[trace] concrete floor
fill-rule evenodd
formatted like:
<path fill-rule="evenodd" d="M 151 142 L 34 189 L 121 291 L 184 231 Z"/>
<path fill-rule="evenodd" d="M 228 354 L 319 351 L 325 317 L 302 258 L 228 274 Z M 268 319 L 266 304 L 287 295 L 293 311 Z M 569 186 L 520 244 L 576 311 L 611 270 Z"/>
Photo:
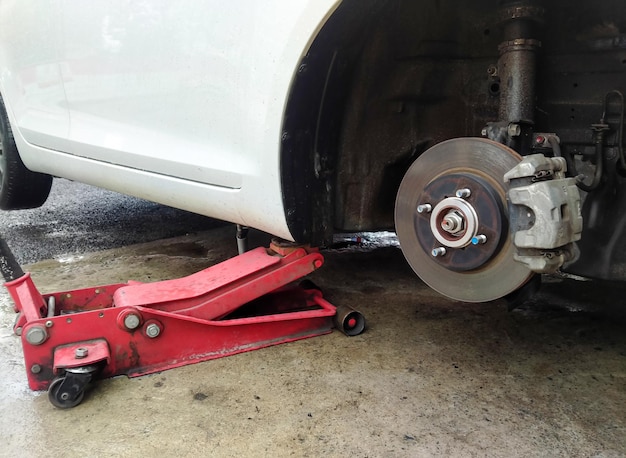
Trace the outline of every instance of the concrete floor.
<path fill-rule="evenodd" d="M 509 313 L 503 303 L 465 304 L 446 300 L 420 283 L 409 269 L 397 247 L 370 250 L 348 249 L 325 252 L 326 265 L 312 276 L 332 302 L 360 309 L 369 320 L 366 333 L 349 339 L 339 332 L 133 379 L 122 377 L 95 382 L 82 404 L 71 410 L 58 410 L 49 403 L 46 394 L 28 391 L 19 339 L 10 332 L 14 317 L 7 293 L 0 293 L 0 432 L 0 456 L 40 457 L 47 456 L 297 456 L 361 456 L 619 457 L 626 456 L 626 342 L 623 289 L 550 278 L 539 296 L 520 309 Z M 222 227 L 196 235 L 101 252 L 66 261 L 44 261 L 28 266 L 40 290 L 47 292 L 135 279 L 147 282 L 189 274 L 234 254 L 232 227 Z"/>

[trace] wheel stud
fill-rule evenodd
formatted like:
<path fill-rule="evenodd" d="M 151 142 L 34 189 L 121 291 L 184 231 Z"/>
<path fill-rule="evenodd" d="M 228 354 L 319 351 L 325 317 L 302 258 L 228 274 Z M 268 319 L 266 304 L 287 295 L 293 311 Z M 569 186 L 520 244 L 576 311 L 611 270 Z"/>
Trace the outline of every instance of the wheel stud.
<path fill-rule="evenodd" d="M 463 188 L 456 191 L 456 197 L 461 198 L 465 198 L 470 197 L 471 193 L 471 190 L 468 188 Z"/>
<path fill-rule="evenodd" d="M 427 204 L 422 204 L 417 206 L 417 212 L 421 214 L 422 213 L 430 213 L 432 209 L 432 207 L 430 204 L 426 203 Z"/>
<path fill-rule="evenodd" d="M 432 253 L 432 256 L 435 257 L 443 256 L 445 255 L 447 251 L 445 247 L 437 247 L 439 248 L 434 248 L 431 253 Z"/>
<path fill-rule="evenodd" d="M 477 245 L 486 243 L 487 239 L 486 235 L 480 234 L 473 237 L 472 236 L 471 242 L 473 245 Z"/>

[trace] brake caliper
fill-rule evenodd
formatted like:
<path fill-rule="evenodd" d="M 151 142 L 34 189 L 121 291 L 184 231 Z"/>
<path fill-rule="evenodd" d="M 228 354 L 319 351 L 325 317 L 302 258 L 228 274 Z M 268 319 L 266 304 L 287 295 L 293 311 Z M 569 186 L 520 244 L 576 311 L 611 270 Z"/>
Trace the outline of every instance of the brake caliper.
<path fill-rule="evenodd" d="M 517 249 L 513 259 L 524 264 L 531 270 L 538 273 L 554 273 L 565 263 L 574 260 L 577 251 L 574 242 L 580 240 L 583 224 L 581 213 L 581 198 L 574 178 L 565 178 L 567 168 L 565 159 L 561 157 L 548 158 L 542 154 L 535 154 L 524 157 L 522 161 L 504 175 L 504 181 L 509 183 L 510 187 L 508 192 L 510 229 L 513 235 L 513 242 Z"/>

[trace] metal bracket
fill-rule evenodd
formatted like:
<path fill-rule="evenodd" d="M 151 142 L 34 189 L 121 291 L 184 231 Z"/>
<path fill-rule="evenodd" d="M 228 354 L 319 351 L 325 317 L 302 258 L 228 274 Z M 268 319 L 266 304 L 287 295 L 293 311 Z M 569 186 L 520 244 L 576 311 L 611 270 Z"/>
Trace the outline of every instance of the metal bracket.
<path fill-rule="evenodd" d="M 554 273 L 566 262 L 570 261 L 576 251 L 572 245 L 581 238 L 583 223 L 581 212 L 581 198 L 574 178 L 565 178 L 567 167 L 565 160 L 561 157 L 549 158 L 541 154 L 534 154 L 523 158 L 519 164 L 504 175 L 504 181 L 511 184 L 507 195 L 509 202 L 509 215 L 514 244 L 517 248 L 517 253 L 513 256 L 516 260 L 527 265 L 530 270 L 539 273 Z"/>

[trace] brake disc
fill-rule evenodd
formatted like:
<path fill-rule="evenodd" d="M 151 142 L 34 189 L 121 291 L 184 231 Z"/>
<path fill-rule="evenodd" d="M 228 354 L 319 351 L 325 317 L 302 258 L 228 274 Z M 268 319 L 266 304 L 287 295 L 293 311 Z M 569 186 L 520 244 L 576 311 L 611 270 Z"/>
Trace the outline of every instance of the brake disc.
<path fill-rule="evenodd" d="M 522 287 L 534 275 L 527 267 L 512 258 L 515 251 L 509 232 L 507 213 L 506 192 L 503 176 L 522 159 L 515 151 L 499 143 L 479 138 L 457 138 L 437 144 L 425 152 L 411 165 L 400 186 L 396 200 L 395 215 L 396 230 L 404 256 L 418 276 L 433 289 L 451 298 L 468 302 L 482 302 L 500 298 Z"/>

